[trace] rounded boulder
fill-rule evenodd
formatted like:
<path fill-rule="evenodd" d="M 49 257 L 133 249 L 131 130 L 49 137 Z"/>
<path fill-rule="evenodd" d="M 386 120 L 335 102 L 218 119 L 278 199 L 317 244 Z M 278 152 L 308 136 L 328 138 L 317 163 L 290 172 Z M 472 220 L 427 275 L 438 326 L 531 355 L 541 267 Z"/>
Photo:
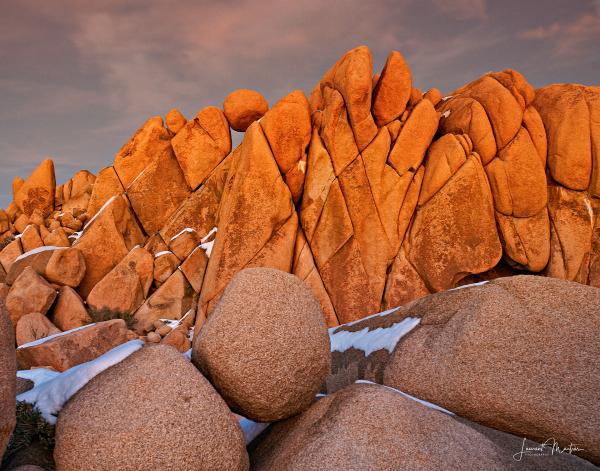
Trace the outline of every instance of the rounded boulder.
<path fill-rule="evenodd" d="M 205 378 L 178 352 L 170 346 L 154 345 L 142 348 L 124 360 L 95 377 L 69 401 L 59 415 L 56 430 L 56 445 L 54 454 L 58 470 L 124 470 L 157 469 L 248 470 L 248 460 L 243 433 L 234 415 Z"/>
<path fill-rule="evenodd" d="M 239 89 L 229 94 L 226 98 L 223 105 L 224 113 L 231 128 L 236 131 L 243 132 L 255 121 L 261 118 L 268 110 L 268 102 L 259 92 L 247 89 Z"/>
<path fill-rule="evenodd" d="M 308 287 L 298 278 L 293 275 L 271 268 L 253 268 L 240 271 L 225 289 L 213 312 L 209 317 L 194 342 L 192 353 L 192 361 L 207 377 L 234 411 L 259 422 L 266 422 L 280 420 L 299 413 L 308 408 L 314 400 L 330 369 L 330 351 L 329 338 L 324 315 L 318 302 Z"/>

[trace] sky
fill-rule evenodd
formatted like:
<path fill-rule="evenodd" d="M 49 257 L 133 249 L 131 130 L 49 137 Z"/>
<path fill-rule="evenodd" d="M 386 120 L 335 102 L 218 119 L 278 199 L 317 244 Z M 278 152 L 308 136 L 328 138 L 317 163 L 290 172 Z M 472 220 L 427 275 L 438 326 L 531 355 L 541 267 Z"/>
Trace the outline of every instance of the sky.
<path fill-rule="evenodd" d="M 259 90 L 271 104 L 296 88 L 308 93 L 328 69 L 345 51 L 362 44 L 369 45 L 373 55 L 375 72 L 381 69 L 390 50 L 402 51 L 412 70 L 414 85 L 424 90 L 436 86 L 445 94 L 489 71 L 515 67 L 535 86 L 569 82 L 600 86 L 600 0 L 390 0 L 214 1 L 106 0 L 98 3 L 85 0 L 22 0 L 3 3 L 0 18 L 0 207 L 6 207 L 12 199 L 11 182 L 15 174 L 25 177 L 46 157 L 54 159 L 58 184 L 65 182 L 80 168 L 95 172 L 112 163 L 115 153 L 150 116 L 163 115 L 175 106 L 190 118 L 206 105 L 221 105 L 228 93 L 239 87 Z"/>

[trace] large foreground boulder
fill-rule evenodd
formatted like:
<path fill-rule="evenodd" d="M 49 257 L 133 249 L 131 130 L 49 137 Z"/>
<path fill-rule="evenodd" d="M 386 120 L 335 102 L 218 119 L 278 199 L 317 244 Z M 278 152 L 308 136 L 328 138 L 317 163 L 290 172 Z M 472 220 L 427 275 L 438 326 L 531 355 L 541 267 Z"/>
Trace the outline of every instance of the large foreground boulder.
<path fill-rule="evenodd" d="M 248 457 L 245 447 L 243 434 L 233 414 L 208 382 L 179 352 L 168 346 L 157 345 L 143 348 L 120 363 L 98 375 L 71 399 L 59 414 L 56 432 L 56 446 L 54 454 L 58 470 L 124 470 L 161 469 L 235 471 L 248 470 Z"/>
<path fill-rule="evenodd" d="M 211 381 L 233 410 L 253 420 L 263 422 L 279 420 L 303 411 L 312 403 L 329 370 L 330 363 L 329 340 L 323 313 L 318 302 L 304 283 L 297 277 L 277 270 L 265 268 L 244 269 L 237 274 L 225 290 L 213 313 L 208 319 L 194 342 L 192 360 Z"/>
<path fill-rule="evenodd" d="M 88 325 L 22 345 L 16 351 L 17 359 L 20 369 L 28 369 L 41 366 L 50 367 L 58 371 L 64 371 L 74 366 L 94 359 L 111 349 L 127 341 L 127 327 L 125 321 L 121 319 L 116 319 Z"/>
<path fill-rule="evenodd" d="M 15 392 L 16 364 L 14 352 L 14 339 L 13 328 L 7 312 L 2 301 L 0 301 L 0 458 L 1 458 L 15 425 Z"/>
<path fill-rule="evenodd" d="M 390 388 L 374 384 L 356 384 L 320 400 L 303 414 L 276 424 L 258 440 L 251 453 L 252 469 L 256 471 L 276 470 L 280 471 L 395 470 L 471 469 L 502 470 L 525 469 L 534 470 L 585 469 L 585 462 L 571 456 L 525 457 L 525 462 L 513 460 L 513 455 L 521 449 L 521 439 L 504 435 L 500 443 L 496 442 L 497 436 L 491 431 L 484 432 L 446 413 L 426 407 Z"/>
<path fill-rule="evenodd" d="M 554 437 L 563 448 L 573 443 L 584 449 L 580 456 L 600 462 L 600 411 L 597 406 L 600 402 L 600 371 L 597 367 L 600 350 L 597 333 L 600 329 L 600 289 L 556 279 L 532 276 L 517 276 L 497 279 L 486 284 L 436 294 L 415 302 L 404 311 L 406 316 L 421 317 L 420 325 L 399 343 L 384 372 L 384 383 L 420 398 L 436 403 L 466 418 L 491 427 L 543 442 Z"/>

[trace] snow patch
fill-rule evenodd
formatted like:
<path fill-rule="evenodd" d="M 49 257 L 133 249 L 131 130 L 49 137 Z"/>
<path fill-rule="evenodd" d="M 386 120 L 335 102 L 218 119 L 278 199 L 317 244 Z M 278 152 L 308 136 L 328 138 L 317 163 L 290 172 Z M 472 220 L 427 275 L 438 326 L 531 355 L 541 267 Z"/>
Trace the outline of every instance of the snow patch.
<path fill-rule="evenodd" d="M 200 244 L 199 247 L 205 251 L 207 257 L 210 258 L 214 244 L 215 240 L 212 240 L 212 241 Z"/>
<path fill-rule="evenodd" d="M 446 101 L 454 97 L 453 95 L 449 95 L 444 97 L 440 100 L 442 101 Z"/>
<path fill-rule="evenodd" d="M 400 339 L 414 329 L 420 322 L 420 318 L 409 317 L 386 328 L 381 327 L 371 330 L 367 327 L 359 331 L 352 332 L 343 330 L 333 333 L 330 329 L 329 333 L 330 337 L 331 351 L 343 352 L 351 348 L 353 348 L 364 351 L 366 356 L 370 355 L 373 352 L 383 349 L 387 349 L 391 354 Z"/>
<path fill-rule="evenodd" d="M 85 329 L 97 325 L 93 323 L 85 325 L 66 331 L 57 333 L 22 345 L 16 348 L 19 349 L 36 346 L 44 343 L 49 340 L 69 334 L 73 333 L 73 332 Z"/>
<path fill-rule="evenodd" d="M 24 401 L 37 407 L 46 421 L 51 424 L 55 424 L 58 414 L 68 400 L 98 374 L 123 360 L 136 351 L 143 347 L 144 343 L 140 340 L 131 340 L 105 353 L 92 361 L 75 366 L 56 376 L 17 396 L 17 401 Z"/>
<path fill-rule="evenodd" d="M 213 227 L 207 234 L 207 235 L 202 238 L 200 242 L 203 243 L 207 242 L 210 237 L 212 235 L 217 233 L 218 229 L 217 227 Z"/>
<path fill-rule="evenodd" d="M 407 398 L 417 402 L 429 408 L 451 415 L 455 415 L 454 413 L 443 408 L 442 407 L 424 400 L 420 399 L 394 388 L 385 385 L 381 385 L 367 380 L 357 380 L 354 384 L 376 384 L 387 389 L 398 393 Z"/>
<path fill-rule="evenodd" d="M 33 381 L 35 387 L 36 387 L 48 381 L 53 379 L 61 374 L 58 372 L 48 368 L 36 368 L 29 370 L 23 370 L 17 371 L 16 377 L 26 379 Z"/>
<path fill-rule="evenodd" d="M 128 191 L 134 184 L 145 172 L 148 168 L 147 166 L 146 168 L 139 173 L 131 183 L 127 186 L 126 190 Z"/>
<path fill-rule="evenodd" d="M 451 110 L 446 110 L 442 115 L 441 113 L 441 118 L 448 118 L 451 114 Z"/>
<path fill-rule="evenodd" d="M 118 195 L 114 195 L 106 201 L 100 209 L 85 225 L 80 233 L 83 233 L 104 210 L 116 199 Z"/>
<path fill-rule="evenodd" d="M 191 348 L 185 352 L 183 354 L 185 358 L 189 361 L 191 361 L 192 352 L 192 348 Z"/>
<path fill-rule="evenodd" d="M 476 286 L 480 286 L 485 284 L 489 282 L 488 280 L 483 280 L 485 281 L 477 282 L 473 283 L 456 287 L 454 288 L 448 289 L 448 291 L 458 290 L 466 288 L 468 288 Z"/>
<path fill-rule="evenodd" d="M 192 228 L 187 227 L 185 228 L 175 235 L 170 239 L 170 242 L 172 242 L 185 233 L 196 233 L 196 231 Z"/>
<path fill-rule="evenodd" d="M 585 205 L 591 220 L 593 226 L 594 218 L 594 214 L 593 209 L 590 202 L 588 198 L 586 198 L 585 197 L 584 202 Z"/>
<path fill-rule="evenodd" d="M 167 250 L 168 251 L 161 251 L 155 254 L 154 258 L 158 258 L 158 257 L 169 254 L 172 254 L 172 252 Z"/>
<path fill-rule="evenodd" d="M 43 246 L 31 250 L 22 254 L 15 259 L 15 262 L 36 254 L 52 250 L 58 250 L 65 249 L 68 247 L 48 246 Z"/>

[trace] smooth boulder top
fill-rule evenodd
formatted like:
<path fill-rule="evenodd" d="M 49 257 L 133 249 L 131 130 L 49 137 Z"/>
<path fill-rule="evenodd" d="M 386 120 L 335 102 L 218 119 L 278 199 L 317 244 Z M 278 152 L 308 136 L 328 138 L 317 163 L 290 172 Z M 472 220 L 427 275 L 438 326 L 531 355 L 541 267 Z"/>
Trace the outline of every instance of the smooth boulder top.
<path fill-rule="evenodd" d="M 178 352 L 170 346 L 153 345 L 142 348 L 121 362 L 98 375 L 73 397 L 59 414 L 56 433 L 55 461 L 59 470 L 113 470 L 170 469 L 175 470 L 192 469 L 221 471 L 228 470 L 248 470 L 248 460 L 243 433 L 235 417 L 207 380 Z"/>
<path fill-rule="evenodd" d="M 406 316 L 421 317 L 420 325 L 399 343 L 384 372 L 384 383 L 410 394 L 440 405 L 466 418 L 491 427 L 542 442 L 554 437 L 563 447 L 575 442 L 584 450 L 580 455 L 595 462 L 600 462 L 600 389 L 600 371 L 597 367 L 600 350 L 597 334 L 600 330 L 600 289 L 562 280 L 536 276 L 517 276 L 497 279 L 491 282 L 435 294 L 414 302 L 405 311 Z"/>
<path fill-rule="evenodd" d="M 329 338 L 324 316 L 319 304 L 310 290 L 299 278 L 281 271 L 267 268 L 254 268 L 241 270 L 226 288 L 213 313 L 204 324 L 193 345 L 192 361 L 209 379 L 234 411 L 259 422 L 268 422 L 285 418 L 301 412 L 309 407 L 330 369 L 330 351 Z"/>
<path fill-rule="evenodd" d="M 449 414 L 432 409 L 405 397 L 393 389 L 375 384 L 355 384 L 320 400 L 303 414 L 273 425 L 267 432 L 260 436 L 250 450 L 251 466 L 254 471 L 276 470 L 280 471 L 395 470 L 471 469 L 534 470 L 585 469 L 586 463 L 574 457 L 527 457 L 521 462 L 514 460 L 512 455 L 521 449 L 520 438 L 471 426 Z"/>

